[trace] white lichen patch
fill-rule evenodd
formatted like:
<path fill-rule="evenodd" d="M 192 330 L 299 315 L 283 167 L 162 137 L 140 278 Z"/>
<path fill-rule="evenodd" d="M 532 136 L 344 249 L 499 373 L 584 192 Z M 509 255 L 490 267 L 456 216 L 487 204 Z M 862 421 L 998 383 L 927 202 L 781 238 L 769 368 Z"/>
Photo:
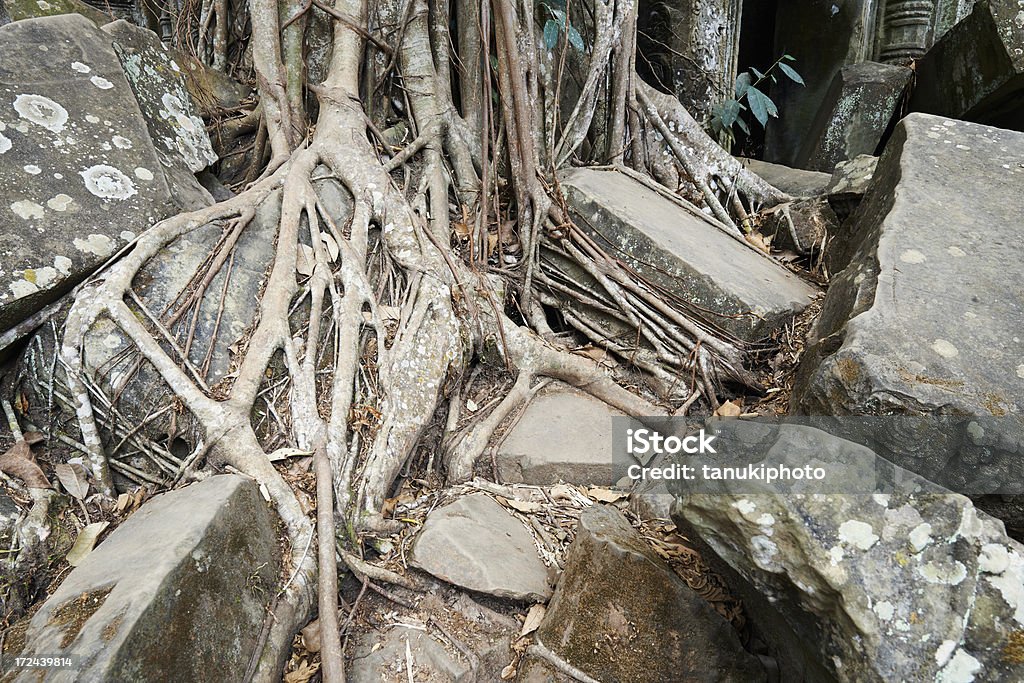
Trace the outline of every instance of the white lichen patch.
<path fill-rule="evenodd" d="M 112 144 L 119 149 L 127 150 L 132 148 L 132 142 L 128 138 L 118 135 L 114 135 L 111 140 Z"/>
<path fill-rule="evenodd" d="M 54 267 L 57 271 L 66 276 L 70 274 L 73 263 L 71 259 L 65 256 L 59 255 L 54 258 Z"/>
<path fill-rule="evenodd" d="M 948 662 L 957 645 L 956 641 L 950 640 L 944 640 L 937 649 L 934 656 L 938 666 L 942 667 Z"/>
<path fill-rule="evenodd" d="M 929 562 L 918 568 L 918 573 L 928 582 L 933 584 L 958 585 L 966 578 L 967 574 L 965 565 L 959 561 L 954 561 L 951 563 L 945 563 Z"/>
<path fill-rule="evenodd" d="M 883 621 L 887 621 L 891 620 L 895 612 L 895 608 L 893 604 L 887 601 L 880 601 L 874 605 L 873 610 L 878 617 Z"/>
<path fill-rule="evenodd" d="M 92 254 L 101 257 L 105 257 L 112 253 L 114 247 L 114 243 L 108 236 L 100 234 L 91 234 L 86 238 L 75 238 L 73 241 L 75 248 L 82 252 Z"/>
<path fill-rule="evenodd" d="M 925 522 L 914 528 L 910 533 L 908 538 L 911 546 L 915 552 L 920 552 L 932 542 L 931 535 L 932 528 L 930 524 Z"/>
<path fill-rule="evenodd" d="M 959 351 L 953 344 L 946 340 L 942 339 L 937 339 L 932 343 L 931 347 L 933 351 L 944 358 L 950 359 L 959 355 Z"/>
<path fill-rule="evenodd" d="M 112 82 L 107 79 L 97 75 L 90 77 L 90 81 L 94 84 L 93 85 L 102 90 L 110 89 L 114 87 Z"/>
<path fill-rule="evenodd" d="M 35 283 L 22 279 L 9 283 L 9 288 L 14 297 L 19 298 L 27 296 L 39 291 L 38 287 Z"/>
<path fill-rule="evenodd" d="M 840 525 L 839 530 L 839 536 L 840 540 L 846 543 L 862 550 L 868 550 L 879 540 L 879 536 L 875 534 L 872 526 L 868 523 L 857 520 L 849 520 Z"/>
<path fill-rule="evenodd" d="M 59 212 L 67 211 L 75 203 L 72 197 L 66 194 L 61 193 L 56 195 L 47 201 L 47 206 L 52 209 Z"/>
<path fill-rule="evenodd" d="M 832 566 L 838 566 L 842 561 L 844 557 L 844 551 L 842 547 L 837 545 L 830 548 L 829 552 L 830 562 Z"/>
<path fill-rule="evenodd" d="M 39 166 L 33 164 L 29 164 L 22 167 L 24 172 L 30 175 L 38 175 L 42 172 Z"/>
<path fill-rule="evenodd" d="M 20 217 L 26 220 L 43 218 L 44 214 L 44 210 L 42 206 L 30 200 L 19 200 L 10 205 L 11 210 Z"/>
<path fill-rule="evenodd" d="M 0 134 L 0 154 L 3 154 L 10 150 L 13 146 L 11 140 L 1 133 Z"/>
<path fill-rule="evenodd" d="M 62 132 L 68 120 L 68 112 L 63 106 L 49 98 L 34 94 L 21 94 L 16 97 L 13 105 L 20 117 L 55 133 Z"/>
<path fill-rule="evenodd" d="M 921 251 L 914 249 L 908 249 L 901 253 L 899 258 L 901 262 L 911 264 L 916 264 L 925 263 L 926 259 L 925 255 Z"/>
<path fill-rule="evenodd" d="M 1019 378 L 1024 379 L 1024 364 L 1020 364 L 1022 365 L 1018 365 L 1016 369 L 1016 373 Z"/>
<path fill-rule="evenodd" d="M 109 165 L 99 164 L 80 172 L 88 191 L 98 197 L 105 199 L 112 199 L 125 200 L 137 194 L 137 190 L 130 178 L 118 169 Z"/>
<path fill-rule="evenodd" d="M 982 668 L 981 663 L 974 657 L 962 649 L 959 649 L 949 662 L 939 673 L 936 679 L 937 683 L 971 683 L 975 680 L 975 676 Z"/>
<path fill-rule="evenodd" d="M 759 535 L 755 535 L 750 539 L 751 549 L 751 557 L 756 564 L 763 569 L 772 570 L 775 566 L 774 558 L 778 553 L 778 547 L 767 536 Z"/>
<path fill-rule="evenodd" d="M 76 72 L 84 74 L 91 72 L 91 67 L 79 61 L 74 61 L 76 62 L 72 62 L 71 67 Z"/>
<path fill-rule="evenodd" d="M 141 180 L 145 181 L 149 181 L 153 179 L 153 173 L 149 169 L 142 167 L 135 167 L 134 172 L 135 176 Z"/>
<path fill-rule="evenodd" d="M 732 502 L 732 507 L 740 511 L 741 514 L 748 515 L 753 513 L 757 506 L 752 502 L 746 499 L 742 499 L 733 503 Z"/>
<path fill-rule="evenodd" d="M 1002 568 L 1001 572 L 994 572 L 986 578 L 1000 593 L 1007 604 L 1013 611 L 1013 618 L 1019 625 L 1024 625 L 1024 560 L 1017 552 L 1009 551 L 995 544 L 983 546 L 983 551 L 988 550 L 988 555 L 985 564 L 991 569 Z M 1002 548 L 1003 553 L 996 549 Z M 981 561 L 979 557 L 979 566 Z"/>
<path fill-rule="evenodd" d="M 99 117 L 89 114 L 85 116 L 86 121 L 93 124 L 98 124 L 100 121 Z"/>
<path fill-rule="evenodd" d="M 120 238 L 126 242 L 131 242 L 137 237 L 135 232 L 125 230 L 127 231 L 122 231 L 119 235 Z"/>

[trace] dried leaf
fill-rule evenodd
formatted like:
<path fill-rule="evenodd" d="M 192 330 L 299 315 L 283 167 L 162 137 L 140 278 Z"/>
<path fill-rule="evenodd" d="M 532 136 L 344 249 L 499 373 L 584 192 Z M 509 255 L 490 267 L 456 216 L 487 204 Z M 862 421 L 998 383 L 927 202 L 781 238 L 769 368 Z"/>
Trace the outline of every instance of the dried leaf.
<path fill-rule="evenodd" d="M 516 499 L 506 499 L 502 497 L 498 497 L 499 502 L 506 506 L 523 513 L 533 513 L 541 510 L 543 506 L 539 502 L 523 501 Z"/>
<path fill-rule="evenodd" d="M 91 553 L 100 534 L 105 530 L 109 523 L 105 521 L 90 524 L 83 528 L 74 544 L 67 554 L 66 558 L 69 564 L 76 567 Z"/>
<path fill-rule="evenodd" d="M 520 637 L 525 636 L 537 630 L 546 613 L 546 607 L 542 604 L 535 604 L 530 609 L 527 615 L 520 632 Z"/>
<path fill-rule="evenodd" d="M 309 653 L 314 653 L 319 652 L 321 648 L 321 636 L 319 619 L 311 622 L 300 631 L 303 645 Z"/>
<path fill-rule="evenodd" d="M 311 276 L 313 272 L 315 264 L 315 255 L 313 250 L 310 246 L 299 243 L 296 256 L 296 269 L 299 274 L 305 276 Z"/>
<path fill-rule="evenodd" d="M 310 451 L 287 447 L 278 449 L 273 452 L 268 456 L 269 460 L 273 462 L 287 459 L 293 457 L 310 456 L 314 453 Z"/>
<path fill-rule="evenodd" d="M 115 510 L 119 514 L 125 511 L 129 507 L 133 500 L 133 498 L 130 494 L 126 493 L 121 493 L 117 498 Z"/>
<path fill-rule="evenodd" d="M 770 254 L 769 242 L 759 233 L 752 233 L 745 236 L 748 242 L 759 250 L 766 254 Z"/>
<path fill-rule="evenodd" d="M 284 679 L 284 683 L 306 683 L 319 671 L 320 665 L 318 662 L 311 665 L 304 659 L 295 670 L 285 674 Z"/>
<path fill-rule="evenodd" d="M 9 475 L 20 479 L 30 488 L 50 488 L 51 486 L 45 475 L 33 459 L 29 445 L 24 441 L 19 441 L 0 457 L 0 470 Z"/>
<path fill-rule="evenodd" d="M 326 232 L 321 232 L 321 238 L 324 244 L 329 257 L 330 262 L 336 262 L 340 253 L 339 247 L 333 236 Z"/>
<path fill-rule="evenodd" d="M 83 500 L 88 493 L 89 487 L 84 467 L 78 464 L 61 463 L 56 465 L 54 469 L 57 477 L 64 489 L 73 497 L 79 500 Z"/>
<path fill-rule="evenodd" d="M 628 496 L 627 493 L 604 488 L 589 488 L 587 494 L 590 498 L 599 502 L 608 503 L 613 503 Z"/>
<path fill-rule="evenodd" d="M 736 400 L 723 403 L 719 408 L 715 410 L 714 415 L 721 417 L 738 417 L 743 413 L 741 401 L 738 399 Z"/>
<path fill-rule="evenodd" d="M 576 499 L 572 494 L 571 487 L 565 484 L 559 484 L 552 487 L 549 492 L 550 497 L 554 500 L 564 500 L 573 501 Z"/>
<path fill-rule="evenodd" d="M 514 663 L 510 663 L 503 668 L 500 675 L 501 680 L 510 680 L 517 675 L 517 669 Z"/>

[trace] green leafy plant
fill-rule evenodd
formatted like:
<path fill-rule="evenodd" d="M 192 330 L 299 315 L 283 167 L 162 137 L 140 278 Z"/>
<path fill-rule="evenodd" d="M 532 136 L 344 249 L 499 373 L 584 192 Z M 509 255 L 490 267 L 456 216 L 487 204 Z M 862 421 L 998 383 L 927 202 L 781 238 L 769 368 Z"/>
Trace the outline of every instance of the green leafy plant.
<path fill-rule="evenodd" d="M 750 136 L 750 127 L 743 114 L 748 111 L 762 128 L 766 126 L 769 118 L 777 118 L 779 113 L 777 106 L 761 88 L 765 84 L 777 82 L 776 74 L 780 73 L 799 85 L 805 85 L 801 76 L 793 67 L 786 63 L 795 61 L 794 57 L 785 53 L 763 72 L 753 67 L 738 76 L 735 82 L 733 96 L 713 106 L 707 126 L 723 148 L 730 150 L 737 139 L 733 126 L 737 127 L 746 135 Z"/>
<path fill-rule="evenodd" d="M 542 13 L 542 17 L 546 17 L 543 29 L 543 34 L 545 45 L 548 50 L 554 49 L 558 42 L 559 37 L 563 35 L 569 44 L 579 52 L 583 52 L 585 48 L 583 38 L 577 29 L 570 24 L 566 11 L 566 0 L 548 0 L 538 3 Z"/>

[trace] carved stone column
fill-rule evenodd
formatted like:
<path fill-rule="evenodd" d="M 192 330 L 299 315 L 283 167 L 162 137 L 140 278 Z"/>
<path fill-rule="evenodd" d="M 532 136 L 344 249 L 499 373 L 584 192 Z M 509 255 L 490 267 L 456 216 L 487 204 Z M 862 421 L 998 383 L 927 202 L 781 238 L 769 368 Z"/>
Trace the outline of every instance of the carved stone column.
<path fill-rule="evenodd" d="M 936 8 L 934 0 L 889 0 L 879 5 L 880 19 L 877 24 L 876 53 L 878 62 L 894 64 L 903 64 L 924 55 L 931 43 L 933 23 Z"/>

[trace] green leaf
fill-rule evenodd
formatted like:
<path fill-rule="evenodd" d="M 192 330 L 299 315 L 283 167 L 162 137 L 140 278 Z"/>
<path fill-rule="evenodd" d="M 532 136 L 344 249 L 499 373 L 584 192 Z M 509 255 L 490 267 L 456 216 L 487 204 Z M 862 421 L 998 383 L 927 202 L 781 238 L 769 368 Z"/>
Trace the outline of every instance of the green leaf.
<path fill-rule="evenodd" d="M 742 118 L 738 118 L 736 122 L 738 126 L 746 135 L 750 136 L 750 130 L 747 124 Z"/>
<path fill-rule="evenodd" d="M 548 19 L 543 28 L 544 42 L 548 50 L 554 49 L 558 41 L 558 37 L 560 32 L 560 28 L 557 22 L 552 19 Z"/>
<path fill-rule="evenodd" d="M 784 54 L 782 59 L 789 61 L 796 61 L 796 58 L 789 54 Z"/>
<path fill-rule="evenodd" d="M 776 106 L 769 97 L 756 88 L 750 87 L 747 91 L 747 100 L 750 106 L 751 111 L 762 127 L 766 126 L 769 116 L 777 117 L 778 111 Z"/>
<path fill-rule="evenodd" d="M 723 126 L 728 128 L 732 126 L 738 119 L 741 109 L 741 105 L 737 100 L 729 99 L 722 103 L 719 115 Z"/>
<path fill-rule="evenodd" d="M 744 72 L 738 76 L 736 80 L 734 89 L 735 93 L 735 99 L 738 100 L 742 99 L 748 88 L 750 88 L 752 80 L 750 72 Z"/>
<path fill-rule="evenodd" d="M 566 25 L 566 15 L 564 11 L 556 8 L 549 7 L 549 10 L 560 27 Z"/>
<path fill-rule="evenodd" d="M 760 71 L 757 69 L 753 67 L 752 66 L 750 70 L 759 80 L 764 78 L 764 74 Z"/>
<path fill-rule="evenodd" d="M 583 39 L 577 29 L 570 25 L 568 28 L 567 36 L 570 44 L 580 53 L 584 52 L 585 47 Z"/>
<path fill-rule="evenodd" d="M 805 85 L 804 81 L 800 75 L 791 67 L 785 64 L 780 62 L 778 65 L 781 71 L 788 77 L 793 81 L 801 85 Z"/>

